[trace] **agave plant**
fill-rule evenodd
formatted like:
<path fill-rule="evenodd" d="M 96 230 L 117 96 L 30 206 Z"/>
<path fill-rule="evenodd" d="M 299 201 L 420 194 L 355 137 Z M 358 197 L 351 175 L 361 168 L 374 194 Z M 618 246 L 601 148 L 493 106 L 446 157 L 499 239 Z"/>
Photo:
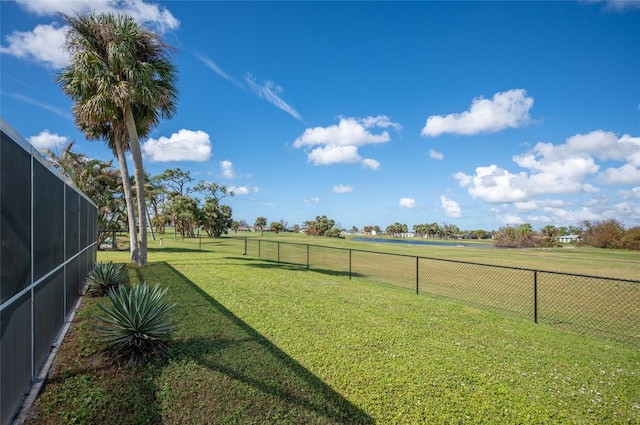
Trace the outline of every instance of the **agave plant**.
<path fill-rule="evenodd" d="M 128 278 L 125 266 L 123 263 L 115 264 L 110 261 L 106 263 L 99 263 L 91 270 L 86 279 L 87 284 L 86 293 L 90 296 L 104 296 L 110 289 L 117 288 L 120 284 L 127 284 Z"/>
<path fill-rule="evenodd" d="M 106 306 L 98 303 L 99 307 L 107 316 L 94 316 L 102 323 L 96 326 L 102 341 L 118 360 L 122 360 L 129 365 L 139 365 L 149 358 L 161 354 L 167 348 L 170 336 L 174 329 L 173 314 L 177 304 L 171 303 L 166 295 L 168 288 L 162 289 L 157 285 L 150 287 L 144 282 L 129 289 L 124 284 L 115 289 L 108 290 L 108 295 L 112 302 L 113 306 Z"/>

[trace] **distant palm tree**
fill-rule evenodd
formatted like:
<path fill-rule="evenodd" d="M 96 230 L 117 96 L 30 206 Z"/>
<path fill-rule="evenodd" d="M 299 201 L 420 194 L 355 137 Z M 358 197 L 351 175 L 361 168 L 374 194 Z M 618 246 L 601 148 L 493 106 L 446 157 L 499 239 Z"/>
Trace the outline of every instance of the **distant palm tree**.
<path fill-rule="evenodd" d="M 101 230 L 113 230 L 119 227 L 122 217 L 121 199 L 118 195 L 122 193 L 122 186 L 116 170 L 112 166 L 112 160 L 106 162 L 96 159 L 92 159 L 81 153 L 75 152 L 73 149 L 75 142 L 71 141 L 65 146 L 60 154 L 46 148 L 44 152 L 54 167 L 66 177 L 98 207 L 98 225 Z"/>
<path fill-rule="evenodd" d="M 62 70 L 57 79 L 62 89 L 75 103 L 73 108 L 77 123 L 86 134 L 102 134 L 104 139 L 113 141 L 120 163 L 127 148 L 121 135 L 126 131 L 133 160 L 137 197 L 139 232 L 139 251 L 136 260 L 141 267 L 147 264 L 147 225 L 144 186 L 144 172 L 139 138 L 159 122 L 159 117 L 170 118 L 175 114 L 177 97 L 176 70 L 167 55 L 170 46 L 164 43 L 157 34 L 143 28 L 130 16 L 107 13 L 72 16 L 61 15 L 69 26 L 66 45 L 71 54 L 70 64 Z"/>

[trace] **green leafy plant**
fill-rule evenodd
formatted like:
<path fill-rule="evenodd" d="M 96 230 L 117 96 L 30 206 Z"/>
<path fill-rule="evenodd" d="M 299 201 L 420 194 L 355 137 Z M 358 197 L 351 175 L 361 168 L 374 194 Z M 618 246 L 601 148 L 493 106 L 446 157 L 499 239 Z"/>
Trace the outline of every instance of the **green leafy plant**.
<path fill-rule="evenodd" d="M 129 289 L 124 285 L 119 285 L 118 289 L 109 289 L 108 295 L 112 302 L 113 306 L 106 306 L 98 303 L 99 307 L 107 316 L 94 316 L 103 323 L 96 326 L 101 340 L 107 346 L 107 350 L 113 353 L 118 360 L 122 360 L 130 365 L 139 365 L 149 358 L 161 354 L 168 346 L 168 342 L 174 329 L 173 315 L 177 304 L 171 303 L 166 295 L 168 288 L 162 289 L 157 285 L 150 287 L 147 283 L 143 282 Z"/>
<path fill-rule="evenodd" d="M 104 296 L 110 289 L 117 288 L 119 285 L 127 283 L 128 277 L 125 265 L 122 263 L 114 263 L 110 261 L 106 263 L 99 263 L 91 270 L 86 279 L 87 286 L 86 289 L 86 294 L 90 296 Z"/>

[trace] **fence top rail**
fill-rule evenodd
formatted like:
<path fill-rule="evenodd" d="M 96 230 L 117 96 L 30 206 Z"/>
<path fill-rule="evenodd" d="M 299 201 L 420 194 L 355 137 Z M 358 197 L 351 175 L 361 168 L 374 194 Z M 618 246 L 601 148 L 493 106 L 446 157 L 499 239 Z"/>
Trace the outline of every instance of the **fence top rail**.
<path fill-rule="evenodd" d="M 333 247 L 321 245 L 290 242 L 266 240 L 258 238 L 248 238 L 244 237 L 243 239 L 277 243 L 288 245 L 310 246 L 338 250 L 395 256 L 401 257 L 414 258 L 436 261 L 449 262 L 462 264 L 482 266 L 506 269 L 545 273 L 559 275 L 571 276 L 596 279 L 600 279 L 627 283 L 640 284 L 640 280 L 627 279 L 593 275 L 572 273 L 519 267 L 473 262 L 461 260 L 446 259 L 413 255 L 383 252 L 350 248 Z"/>

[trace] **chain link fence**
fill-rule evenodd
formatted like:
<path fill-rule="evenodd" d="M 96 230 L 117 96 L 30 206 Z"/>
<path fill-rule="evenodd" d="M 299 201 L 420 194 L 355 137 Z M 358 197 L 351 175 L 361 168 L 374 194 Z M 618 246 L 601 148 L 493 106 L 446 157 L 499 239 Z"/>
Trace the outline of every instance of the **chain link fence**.
<path fill-rule="evenodd" d="M 511 267 L 425 257 L 255 239 L 244 239 L 244 254 L 270 261 L 299 265 L 306 268 L 391 285 L 436 298 L 452 301 L 553 326 L 559 329 L 622 341 L 640 345 L 640 281 Z"/>

